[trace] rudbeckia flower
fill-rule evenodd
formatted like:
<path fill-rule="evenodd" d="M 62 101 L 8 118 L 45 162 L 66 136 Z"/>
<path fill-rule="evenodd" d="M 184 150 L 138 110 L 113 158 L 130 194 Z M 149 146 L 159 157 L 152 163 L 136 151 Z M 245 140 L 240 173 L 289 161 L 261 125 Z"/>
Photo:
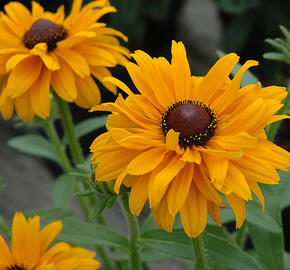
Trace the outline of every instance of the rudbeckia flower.
<path fill-rule="evenodd" d="M 128 50 L 120 45 L 118 37 L 127 42 L 126 37 L 118 31 L 110 28 L 97 21 L 105 14 L 117 11 L 114 7 L 110 5 L 108 0 L 93 1 L 82 8 L 82 0 L 74 0 L 70 15 L 65 18 L 64 6 L 60 6 L 56 13 L 46 12 L 37 2 L 32 1 L 32 13 L 19 2 L 11 2 L 4 6 L 5 13 L 0 13 L 0 109 L 4 119 L 10 119 L 15 109 L 21 119 L 26 122 L 32 120 L 35 114 L 44 119 L 50 116 L 50 86 L 52 86 L 57 95 L 67 102 L 73 102 L 83 108 L 89 108 L 100 103 L 100 91 L 92 76 L 99 80 L 106 76 L 112 76 L 107 67 L 113 67 L 119 64 L 123 65 L 127 60 Z M 102 83 L 110 91 L 116 94 L 116 87 L 108 83 Z"/>
<path fill-rule="evenodd" d="M 63 242 L 57 244 L 48 248 L 56 236 L 58 235 L 62 228 L 62 223 L 59 221 L 53 222 L 47 225 L 40 231 L 40 220 L 39 216 L 36 216 L 27 220 L 22 213 L 19 212 L 14 215 L 12 226 L 12 232 L 11 251 L 2 236 L 0 234 L 0 269 L 11 270 L 85 270 L 90 269 L 92 270 L 100 268 L 100 263 L 94 259 L 95 253 L 86 249 L 77 247 L 73 247 Z"/>
<path fill-rule="evenodd" d="M 124 99 L 120 94 L 115 103 L 106 103 L 93 107 L 92 111 L 110 111 L 106 127 L 108 131 L 95 139 L 91 146 L 93 164 L 98 164 L 95 173 L 96 181 L 110 181 L 116 179 L 114 189 L 117 194 L 121 184 L 131 188 L 129 199 L 129 206 L 132 213 L 138 215 L 148 199 L 156 223 L 167 231 L 172 231 L 176 215 L 179 213 L 185 232 L 191 237 L 197 237 L 206 227 L 208 213 L 219 226 L 220 224 L 220 208 L 225 205 L 220 195 L 224 195 L 235 214 L 237 229 L 243 224 L 246 213 L 246 201 L 252 200 L 252 193 L 257 195 L 264 209 L 264 199 L 258 183 L 276 184 L 280 181 L 276 169 L 289 170 L 290 154 L 286 151 L 267 140 L 264 130 L 266 125 L 287 117 L 273 114 L 282 107 L 281 101 L 287 94 L 284 87 L 273 86 L 262 88 L 260 83 L 240 88 L 241 77 L 249 67 L 257 65 L 256 61 L 248 60 L 231 80 L 229 76 L 239 57 L 233 53 L 226 55 L 215 64 L 204 77 L 192 76 L 183 43 L 172 42 L 172 62 L 170 64 L 164 57 L 152 58 L 142 51 L 136 51 L 132 56 L 138 64 L 128 63 L 126 67 L 132 80 L 140 94 L 135 94 L 122 82 L 113 78 L 107 79 L 129 95 Z"/>

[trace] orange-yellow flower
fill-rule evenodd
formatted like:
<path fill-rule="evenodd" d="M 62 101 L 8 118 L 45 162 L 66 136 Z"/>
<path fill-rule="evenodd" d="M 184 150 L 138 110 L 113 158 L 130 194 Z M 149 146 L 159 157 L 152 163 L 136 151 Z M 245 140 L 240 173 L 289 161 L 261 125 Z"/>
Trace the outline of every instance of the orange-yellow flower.
<path fill-rule="evenodd" d="M 11 251 L 2 236 L 0 234 L 0 269 L 5 270 L 78 270 L 97 269 L 100 267 L 100 263 L 94 259 L 95 253 L 86 249 L 77 247 L 73 247 L 63 242 L 61 242 L 53 246 L 48 249 L 54 238 L 58 235 L 62 228 L 62 223 L 58 220 L 47 225 L 40 231 L 40 220 L 39 216 L 35 216 L 27 220 L 22 213 L 19 212 L 14 215 L 12 226 L 12 232 Z"/>
<path fill-rule="evenodd" d="M 132 55 L 138 64 L 127 63 L 126 67 L 134 84 L 141 94 L 135 94 L 122 82 L 113 78 L 107 79 L 129 95 L 125 100 L 120 94 L 115 103 L 106 103 L 94 107 L 91 111 L 108 111 L 113 113 L 108 118 L 107 127 L 108 131 L 95 139 L 91 146 L 93 164 L 98 164 L 95 173 L 96 181 L 110 181 L 116 179 L 114 192 L 118 193 L 121 183 L 130 188 L 129 206 L 133 214 L 139 215 L 148 198 L 155 221 L 158 225 L 168 231 L 172 230 L 176 214 L 179 213 L 185 232 L 191 237 L 196 237 L 202 233 L 207 223 L 208 213 L 219 226 L 220 224 L 220 209 L 224 204 L 220 195 L 224 194 L 235 214 L 238 229 L 243 223 L 247 212 L 245 202 L 252 199 L 252 193 L 256 194 L 264 209 L 264 199 L 258 183 L 275 184 L 280 180 L 276 169 L 289 170 L 290 156 L 288 152 L 268 141 L 264 131 L 266 125 L 288 117 L 274 114 L 282 107 L 281 101 L 287 94 L 284 87 L 273 86 L 262 88 L 260 83 L 240 88 L 241 77 L 249 67 L 257 65 L 256 61 L 248 60 L 231 80 L 229 76 L 239 57 L 233 53 L 226 55 L 217 62 L 204 77 L 191 76 L 184 46 L 181 42 L 172 42 L 172 62 L 170 63 L 163 57 L 153 58 L 141 51 L 137 51 Z"/>
<path fill-rule="evenodd" d="M 0 13 L 0 110 L 4 119 L 10 119 L 15 109 L 20 118 L 24 121 L 31 121 L 35 114 L 44 119 L 50 116 L 50 87 L 52 86 L 57 95 L 68 102 L 73 102 L 83 108 L 89 108 L 100 103 L 100 90 L 91 75 L 101 81 L 103 77 L 112 76 L 108 68 L 119 64 L 123 65 L 127 60 L 128 50 L 120 45 L 117 36 L 127 42 L 126 37 L 118 31 L 110 28 L 97 21 L 105 14 L 117 11 L 114 7 L 110 5 L 108 0 L 101 0 L 93 1 L 82 8 L 82 0 L 74 0 L 70 16 L 65 18 L 64 7 L 60 6 L 56 13 L 46 12 L 37 2 L 32 1 L 32 13 L 19 2 L 11 2 L 4 7 L 5 13 Z M 102 83 L 110 91 L 116 94 L 116 88 L 108 83 Z"/>

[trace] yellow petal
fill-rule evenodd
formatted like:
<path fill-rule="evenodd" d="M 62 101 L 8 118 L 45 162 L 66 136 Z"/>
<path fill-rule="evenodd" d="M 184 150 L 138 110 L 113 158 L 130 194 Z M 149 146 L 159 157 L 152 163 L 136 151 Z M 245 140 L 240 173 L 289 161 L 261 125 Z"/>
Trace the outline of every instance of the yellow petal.
<path fill-rule="evenodd" d="M 167 197 L 163 198 L 157 207 L 151 209 L 154 219 L 157 225 L 162 228 L 168 232 L 172 232 L 173 227 L 175 219 L 175 215 L 170 215 L 168 211 L 166 198 Z"/>
<path fill-rule="evenodd" d="M 179 156 L 175 155 L 168 163 L 164 168 L 160 170 L 160 171 L 156 176 L 155 181 L 156 185 L 155 188 L 162 192 L 176 176 L 184 167 L 186 164 L 187 163 L 180 160 L 179 161 Z M 150 163 L 150 158 L 149 161 Z"/>
<path fill-rule="evenodd" d="M 10 2 L 4 6 L 5 11 L 8 16 L 16 22 L 21 25 L 24 25 L 27 30 L 31 25 L 31 15 L 29 11 L 25 6 L 18 2 Z"/>
<path fill-rule="evenodd" d="M 0 104 L 0 110 L 4 120 L 7 120 L 11 118 L 13 114 L 14 110 L 14 101 L 8 97 L 4 97 L 3 92 L 0 99 L 1 106 Z"/>
<path fill-rule="evenodd" d="M 36 81 L 30 88 L 29 92 L 31 105 L 35 113 L 36 114 L 40 117 L 44 119 L 48 118 L 50 114 L 50 95 L 49 97 L 50 90 L 50 86 L 51 72 L 45 68 L 42 68 L 42 71 L 39 78 Z"/>
<path fill-rule="evenodd" d="M 252 136 L 245 132 L 240 132 L 240 133 L 230 136 L 215 136 L 211 139 L 223 148 L 225 149 L 234 151 L 239 150 L 243 148 L 251 148 L 255 146 L 257 142 L 257 138 Z"/>
<path fill-rule="evenodd" d="M 251 190 L 257 197 L 259 199 L 262 206 L 262 210 L 264 213 L 265 207 L 265 200 L 261 190 L 259 186 L 256 182 L 252 181 L 248 181 L 248 184 Z"/>
<path fill-rule="evenodd" d="M 44 13 L 44 8 L 37 2 L 36 1 L 32 1 L 31 3 L 32 7 L 32 15 L 33 21 L 35 21 L 42 18 Z"/>
<path fill-rule="evenodd" d="M 165 149 L 163 148 L 151 148 L 135 157 L 128 165 L 127 168 L 129 174 L 136 175 L 141 175 L 147 173 L 151 171 L 158 166 L 163 159 L 165 154 Z"/>
<path fill-rule="evenodd" d="M 208 213 L 209 213 L 211 217 L 218 226 L 221 226 L 220 219 L 220 206 L 218 206 L 214 203 L 210 201 L 206 202 L 208 203 L 207 205 L 208 209 Z"/>
<path fill-rule="evenodd" d="M 14 98 L 18 97 L 28 90 L 29 87 L 35 82 L 39 75 L 42 67 L 42 64 L 37 57 L 30 57 L 25 59 L 14 68 L 11 72 L 8 79 L 7 86 L 7 95 L 14 99 Z"/>
<path fill-rule="evenodd" d="M 86 60 L 83 56 L 76 51 L 71 49 L 63 49 L 59 50 L 55 50 L 56 54 L 66 62 L 76 74 L 83 78 L 90 75 L 90 69 Z"/>
<path fill-rule="evenodd" d="M 16 212 L 13 218 L 12 227 L 12 237 L 11 246 L 13 261 L 14 261 L 16 265 L 22 265 L 25 261 L 25 253 L 23 249 L 25 246 L 25 238 L 27 226 L 27 224 L 26 220 L 24 216 L 21 212 Z"/>
<path fill-rule="evenodd" d="M 189 191 L 187 198 L 184 204 L 180 210 L 180 215 L 182 223 L 184 230 L 189 237 L 194 238 L 200 235 L 204 230 L 206 226 L 207 220 L 207 201 L 200 193 L 197 189 L 194 184 L 192 184 Z"/>
<path fill-rule="evenodd" d="M 205 172 L 203 166 L 195 166 L 194 177 L 194 181 L 196 186 L 200 192 L 206 199 L 211 201 L 217 205 L 220 206 L 224 206 L 224 203 L 223 205 L 222 200 L 219 194 L 210 181 Z"/>
<path fill-rule="evenodd" d="M 56 221 L 50 223 L 43 228 L 40 233 L 40 254 L 43 254 L 47 249 L 52 242 L 60 232 L 62 228 L 62 222 L 60 221 Z"/>
<path fill-rule="evenodd" d="M 175 178 L 170 184 L 167 191 L 167 198 L 168 210 L 170 214 L 170 215 L 175 216 L 180 209 L 184 203 L 187 197 L 189 190 L 191 184 L 193 180 L 194 168 L 194 166 L 190 164 L 187 164 L 178 174 Z"/>
<path fill-rule="evenodd" d="M 74 102 L 80 107 L 82 108 L 86 108 L 87 109 L 92 107 L 101 102 L 101 97 L 99 88 L 94 80 L 91 76 L 88 76 L 84 78 L 83 79 L 78 76 L 75 76 L 76 80 L 77 93 L 77 97 Z"/>
<path fill-rule="evenodd" d="M 225 195 L 231 207 L 232 208 L 236 218 L 236 228 L 240 228 L 242 226 L 246 216 L 246 209 L 245 200 L 242 199 L 236 195 L 232 193 L 228 195 Z"/>
<path fill-rule="evenodd" d="M 191 73 L 187 58 L 186 51 L 184 46 L 182 42 L 178 42 L 172 41 L 172 72 L 174 84 L 175 91 L 175 95 L 177 100 L 181 100 L 188 99 L 190 95 L 191 87 Z"/>
<path fill-rule="evenodd" d="M 176 132 L 172 129 L 170 129 L 166 135 L 166 147 L 168 151 L 174 151 L 178 154 L 183 154 L 184 150 L 180 148 L 179 143 L 179 136 L 180 132 Z"/>
<path fill-rule="evenodd" d="M 27 54 L 16 54 L 12 56 L 11 56 L 6 63 L 6 71 L 8 72 L 15 68 L 15 66 L 16 66 L 20 63 L 25 59 L 26 59 L 31 55 Z"/>
<path fill-rule="evenodd" d="M 235 166 L 230 162 L 229 163 L 228 169 L 227 171 L 227 175 L 224 182 L 224 185 L 227 189 L 236 194 L 240 197 L 247 201 L 252 199 L 251 192 L 248 184 L 242 172 Z"/>
<path fill-rule="evenodd" d="M 129 200 L 129 207 L 131 211 L 131 213 L 137 215 L 138 217 L 140 213 L 143 208 L 146 201 L 148 197 L 148 186 L 150 177 L 151 176 L 147 174 L 145 175 L 140 175 L 136 183 L 134 183 L 131 189 Z"/>
<path fill-rule="evenodd" d="M 216 150 L 209 147 L 198 147 L 198 149 L 201 153 L 202 152 L 216 156 L 230 159 L 235 160 L 236 160 L 240 159 L 243 155 L 243 153 L 241 152 L 228 151 Z"/>
<path fill-rule="evenodd" d="M 59 96 L 63 99 L 68 102 L 72 102 L 76 99 L 77 95 L 77 90 L 75 80 L 75 76 L 73 72 L 69 66 L 64 62 L 61 62 L 61 67 L 60 69 L 53 72 L 52 71 L 51 78 L 51 83 L 53 88 L 57 94 Z"/>
<path fill-rule="evenodd" d="M 196 148 L 190 149 L 191 148 L 187 148 L 185 151 L 185 152 L 180 159 L 181 160 L 186 162 L 200 164 L 201 162 L 201 156 L 199 152 Z"/>
<path fill-rule="evenodd" d="M 117 89 L 115 85 L 107 81 L 103 80 L 106 77 L 112 77 L 112 75 L 110 71 L 106 68 L 105 67 L 101 67 L 93 66 L 94 67 L 89 67 L 91 68 L 91 72 L 93 76 L 101 82 L 104 86 L 104 87 L 115 95 L 117 94 Z"/>
<path fill-rule="evenodd" d="M 209 71 L 204 78 L 200 84 L 198 90 L 198 100 L 207 103 L 211 96 L 213 96 L 215 93 L 219 88 L 226 80 L 231 72 L 236 63 L 238 62 L 239 58 L 236 54 L 232 53 L 225 56 L 218 60 L 215 64 Z"/>
<path fill-rule="evenodd" d="M 47 50 L 47 44 L 45 43 L 39 43 L 34 46 L 34 48 L 29 52 L 33 55 L 39 56 L 47 68 L 52 71 L 58 70 L 60 67 L 59 61 L 58 60 L 55 54 L 51 52 L 52 53 L 48 53 Z"/>
<path fill-rule="evenodd" d="M 8 245 L 6 243 L 1 235 L 0 236 L 0 266 L 7 266 L 12 265 L 12 261 Z"/>
<path fill-rule="evenodd" d="M 25 92 L 25 93 L 15 99 L 15 109 L 18 115 L 21 119 L 22 121 L 27 122 L 31 121 L 34 117 L 34 112 L 31 105 L 30 101 L 29 92 Z"/>

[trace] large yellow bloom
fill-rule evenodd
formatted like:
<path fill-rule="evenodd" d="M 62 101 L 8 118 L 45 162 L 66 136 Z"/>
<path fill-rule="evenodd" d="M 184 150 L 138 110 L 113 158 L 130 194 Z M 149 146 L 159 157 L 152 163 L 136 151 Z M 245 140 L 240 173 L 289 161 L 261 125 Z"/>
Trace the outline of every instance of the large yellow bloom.
<path fill-rule="evenodd" d="M 59 221 L 53 222 L 47 225 L 40 231 L 40 220 L 39 215 L 27 220 L 22 213 L 15 213 L 12 225 L 12 232 L 11 251 L 0 234 L 0 270 L 94 270 L 100 268 L 100 263 L 94 259 L 95 253 L 86 249 L 77 247 L 73 247 L 63 242 L 58 243 L 47 250 L 49 246 L 62 229 L 62 223 Z"/>
<path fill-rule="evenodd" d="M 14 109 L 23 121 L 31 121 L 35 114 L 42 118 L 47 118 L 50 114 L 50 105 L 49 94 L 51 85 L 59 97 L 69 102 L 74 102 L 82 108 L 89 108 L 100 103 L 100 91 L 91 75 L 100 80 L 106 76 L 112 76 L 108 68 L 127 62 L 128 50 L 120 45 L 117 36 L 127 41 L 126 37 L 121 33 L 108 27 L 103 23 L 96 22 L 105 14 L 117 11 L 114 7 L 110 5 L 108 0 L 101 0 L 93 1 L 82 8 L 82 0 L 74 0 L 70 16 L 65 18 L 64 7 L 60 7 L 56 13 L 47 12 L 36 2 L 32 1 L 32 13 L 24 6 L 17 2 L 11 2 L 4 7 L 5 13 L 0 13 L 0 109 L 4 119 L 8 119 L 12 116 Z M 116 88 L 107 82 L 103 85 L 111 92 L 116 93 Z"/>
<path fill-rule="evenodd" d="M 134 83 L 140 94 L 134 94 L 122 81 L 112 78 L 106 80 L 114 83 L 129 95 L 125 100 L 120 94 L 115 103 L 106 103 L 94 107 L 92 111 L 108 111 L 113 113 L 108 117 L 107 127 L 108 131 L 95 139 L 91 146 L 93 164 L 98 163 L 95 173 L 96 181 L 109 181 L 115 179 L 115 192 L 119 192 L 121 183 L 131 188 L 129 204 L 132 213 L 138 216 L 148 198 L 157 225 L 168 231 L 172 230 L 176 214 L 179 212 L 185 232 L 191 237 L 195 237 L 202 233 L 206 225 L 208 212 L 216 223 L 220 225 L 220 207 L 224 206 L 220 194 L 224 194 L 235 214 L 237 227 L 242 226 L 246 213 L 245 201 L 252 200 L 252 192 L 259 198 L 264 208 L 264 199 L 258 183 L 277 184 L 280 178 L 275 169 L 289 170 L 290 156 L 288 152 L 268 141 L 264 131 L 266 125 L 287 117 L 272 115 L 282 106 L 281 101 L 287 94 L 285 88 L 273 86 L 262 88 L 260 83 L 240 88 L 240 81 L 243 74 L 249 67 L 257 65 L 256 61 L 247 61 L 232 80 L 228 77 L 239 58 L 235 53 L 229 54 L 219 60 L 204 77 L 191 76 L 184 46 L 181 42 L 172 42 L 172 60 L 171 64 L 164 58 L 152 58 L 142 51 L 137 51 L 132 55 L 138 64 L 128 63 L 126 67 Z"/>

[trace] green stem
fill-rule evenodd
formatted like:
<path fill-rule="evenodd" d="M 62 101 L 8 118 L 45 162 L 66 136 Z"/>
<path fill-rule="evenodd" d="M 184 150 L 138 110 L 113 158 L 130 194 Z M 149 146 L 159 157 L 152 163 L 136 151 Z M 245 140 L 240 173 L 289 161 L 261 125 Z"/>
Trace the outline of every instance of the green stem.
<path fill-rule="evenodd" d="M 237 231 L 237 234 L 235 239 L 238 245 L 239 245 L 243 250 L 246 242 L 247 236 L 247 226 L 246 221 L 245 221 L 241 228 Z"/>
<path fill-rule="evenodd" d="M 72 157 L 75 165 L 84 163 L 84 157 L 82 152 L 81 147 L 75 132 L 74 124 L 68 103 L 63 100 L 56 95 L 55 94 L 55 98 L 61 118 L 65 134 L 66 134 L 70 148 Z M 95 247 L 98 253 L 101 258 L 103 263 L 105 266 L 106 270 L 113 270 L 109 259 L 105 251 L 102 247 Z M 89 207 L 87 201 L 83 198 L 79 197 L 79 200 L 82 206 L 83 212 L 85 216 L 86 221 L 89 222 Z M 75 191 L 79 193 L 81 191 L 81 187 L 77 181 L 75 187 Z M 102 215 L 98 220 L 101 224 L 105 225 L 105 220 Z M 83 182 L 83 188 L 87 191 L 89 187 L 87 183 Z M 90 204 L 93 205 L 97 201 L 90 197 Z"/>
<path fill-rule="evenodd" d="M 76 134 L 72 117 L 68 103 L 60 98 L 56 95 L 55 94 L 55 99 L 57 103 L 63 126 L 65 133 L 68 139 L 69 144 L 73 160 L 76 165 L 78 164 L 82 164 L 84 163 L 84 159 L 80 145 L 77 137 Z"/>
<path fill-rule="evenodd" d="M 58 156 L 60 160 L 60 164 L 65 172 L 69 174 L 72 170 L 72 168 L 69 160 L 66 155 L 64 146 L 62 145 L 59 137 L 55 128 L 54 123 L 53 125 L 53 120 L 49 119 L 50 120 L 44 121 L 43 127 L 46 133 L 49 138 L 53 143 L 55 147 L 58 154 Z"/>
<path fill-rule="evenodd" d="M 60 160 L 60 164 L 63 168 L 64 172 L 68 174 L 72 172 L 72 167 L 68 158 L 65 151 L 65 147 L 62 144 L 54 125 L 53 120 L 49 119 L 50 120 L 45 121 L 43 125 L 43 127 L 46 133 L 49 138 L 54 144 Z M 79 197 L 79 201 L 81 205 L 84 214 L 87 216 L 89 215 L 89 209 L 86 200 L 83 198 Z M 77 183 L 76 183 L 74 188 L 76 192 L 80 192 L 80 189 Z"/>
<path fill-rule="evenodd" d="M 139 233 L 138 223 L 136 217 L 131 214 L 128 204 L 128 195 L 126 192 L 122 192 L 120 196 L 123 208 L 125 211 L 130 230 L 130 239 L 131 259 L 132 269 L 136 270 L 140 270 L 142 269 L 141 264 L 141 254 L 137 241 L 138 241 Z"/>
<path fill-rule="evenodd" d="M 192 238 L 193 245 L 195 254 L 196 262 L 196 268 L 194 269 L 203 270 L 207 270 L 209 269 L 208 265 L 206 252 L 204 247 L 203 236 L 201 235 L 196 238 Z"/>

